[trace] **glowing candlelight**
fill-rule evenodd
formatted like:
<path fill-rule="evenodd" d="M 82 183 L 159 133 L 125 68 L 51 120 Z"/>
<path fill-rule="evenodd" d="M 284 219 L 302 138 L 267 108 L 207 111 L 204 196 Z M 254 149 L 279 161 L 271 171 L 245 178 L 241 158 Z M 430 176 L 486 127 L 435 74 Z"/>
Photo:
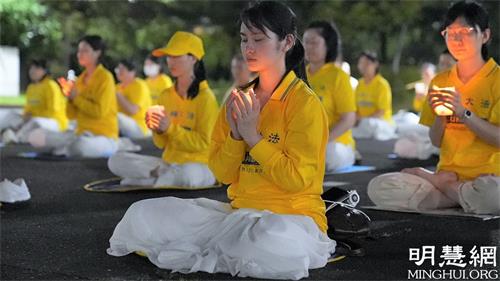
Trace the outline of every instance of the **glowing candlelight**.
<path fill-rule="evenodd" d="M 453 105 L 449 103 L 443 102 L 435 107 L 434 108 L 434 112 L 439 116 L 449 116 L 453 115 L 454 111 L 453 110 Z M 453 95 L 446 91 L 455 91 L 455 87 L 439 87 L 433 86 L 433 90 L 438 91 L 441 96 L 452 97 L 452 96 Z"/>

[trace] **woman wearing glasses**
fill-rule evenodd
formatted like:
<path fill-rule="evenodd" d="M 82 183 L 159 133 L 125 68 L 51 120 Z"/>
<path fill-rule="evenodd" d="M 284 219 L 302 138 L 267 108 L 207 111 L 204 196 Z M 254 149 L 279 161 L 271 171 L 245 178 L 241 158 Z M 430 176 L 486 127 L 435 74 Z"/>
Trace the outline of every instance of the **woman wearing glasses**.
<path fill-rule="evenodd" d="M 481 214 L 500 213 L 500 68 L 492 58 L 488 58 L 487 44 L 491 33 L 486 12 L 478 3 L 461 1 L 451 6 L 447 13 L 442 34 L 451 53 L 457 60 L 457 64 L 450 69 L 439 74 L 433 79 L 428 97 L 428 103 L 424 105 L 420 123 L 430 127 L 429 135 L 433 144 L 441 148 L 439 164 L 435 173 L 421 168 L 404 169 L 399 173 L 390 173 L 376 177 L 369 183 L 368 193 L 373 202 L 383 206 L 422 210 L 461 206 L 465 212 Z M 440 105 L 452 111 L 449 116 L 440 116 L 439 111 Z"/>

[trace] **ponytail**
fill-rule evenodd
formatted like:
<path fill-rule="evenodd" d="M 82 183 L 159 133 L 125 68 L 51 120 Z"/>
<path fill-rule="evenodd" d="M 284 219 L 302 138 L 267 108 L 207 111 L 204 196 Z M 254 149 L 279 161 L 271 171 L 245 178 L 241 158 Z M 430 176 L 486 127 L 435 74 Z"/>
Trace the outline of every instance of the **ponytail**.
<path fill-rule="evenodd" d="M 199 91 L 199 87 L 200 83 L 206 80 L 206 74 L 203 60 L 198 60 L 194 66 L 194 75 L 195 77 L 193 81 L 187 91 L 187 98 L 189 99 L 193 99 L 198 95 Z"/>
<path fill-rule="evenodd" d="M 295 43 L 293 47 L 287 52 L 285 61 L 286 67 L 286 73 L 293 70 L 298 78 L 302 79 L 307 84 L 307 77 L 304 59 L 305 51 L 303 46 L 300 40 L 296 37 Z"/>

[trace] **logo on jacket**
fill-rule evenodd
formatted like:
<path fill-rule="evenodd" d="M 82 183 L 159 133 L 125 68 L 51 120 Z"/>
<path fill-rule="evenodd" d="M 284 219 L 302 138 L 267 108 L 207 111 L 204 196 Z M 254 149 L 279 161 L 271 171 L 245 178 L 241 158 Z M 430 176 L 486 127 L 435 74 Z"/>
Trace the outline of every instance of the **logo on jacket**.
<path fill-rule="evenodd" d="M 242 163 L 242 164 L 249 165 L 261 165 L 248 153 L 250 152 L 246 152 L 245 155 L 245 157 Z"/>
<path fill-rule="evenodd" d="M 268 142 L 273 143 L 278 143 L 280 139 L 279 135 L 276 133 L 271 133 L 268 137 Z"/>
<path fill-rule="evenodd" d="M 490 101 L 488 100 L 483 100 L 485 99 L 481 100 L 480 104 L 482 108 L 489 108 L 490 106 Z"/>

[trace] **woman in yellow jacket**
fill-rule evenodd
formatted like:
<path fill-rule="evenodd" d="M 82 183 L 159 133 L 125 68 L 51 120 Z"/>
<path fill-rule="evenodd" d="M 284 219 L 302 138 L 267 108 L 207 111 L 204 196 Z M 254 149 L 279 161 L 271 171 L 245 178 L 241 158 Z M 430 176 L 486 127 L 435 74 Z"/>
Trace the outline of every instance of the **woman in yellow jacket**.
<path fill-rule="evenodd" d="M 136 77 L 136 68 L 132 61 L 124 59 L 120 61 L 115 69 L 116 75 L 120 82 L 116 87 L 117 92 L 116 96 L 118 104 L 118 119 L 120 134 L 129 138 L 143 138 L 150 135 L 150 131 L 147 127 L 144 118 L 146 111 L 151 105 L 151 98 L 148 86 L 146 84 L 142 79 Z"/>
<path fill-rule="evenodd" d="M 157 147 L 163 149 L 162 159 L 156 157 L 146 156 L 130 153 L 118 153 L 109 159 L 108 166 L 114 174 L 123 177 L 122 184 L 129 184 L 159 186 L 172 186 L 190 188 L 206 187 L 215 184 L 215 178 L 207 165 L 210 140 L 218 109 L 215 97 L 208 85 L 202 60 L 204 53 L 202 40 L 196 35 L 186 32 L 176 32 L 169 41 L 165 48 L 155 50 L 153 54 L 159 56 L 167 56 L 167 63 L 170 71 L 175 79 L 175 85 L 162 92 L 158 100 L 158 105 L 151 108 L 146 115 L 146 125 L 153 130 L 153 141 Z"/>
<path fill-rule="evenodd" d="M 70 157 L 87 157 L 91 158 L 108 157 L 116 152 L 118 148 L 118 140 L 117 103 L 115 93 L 115 83 L 112 75 L 99 61 L 104 55 L 105 46 L 101 37 L 96 35 L 88 35 L 79 40 L 77 56 L 79 64 L 85 69 L 75 81 L 74 86 L 69 82 L 68 92 L 64 93 L 68 98 L 67 113 L 69 118 L 77 120 L 76 131 L 67 133 L 53 133 L 41 130 L 35 130 L 29 137 L 30 143 L 36 147 L 43 147 L 57 154 L 66 155 Z"/>
<path fill-rule="evenodd" d="M 68 120 L 66 116 L 66 101 L 58 85 L 50 76 L 49 69 L 45 60 L 32 60 L 29 66 L 29 75 L 31 82 L 28 86 L 26 92 L 26 102 L 22 116 L 14 112 L 10 112 L 5 116 L 1 117 L 0 128 L 11 127 L 3 133 L 2 141 L 6 143 L 11 142 L 27 142 L 28 135 L 35 129 L 40 128 L 54 132 L 65 131 L 68 125 Z"/>
<path fill-rule="evenodd" d="M 149 88 L 153 105 L 158 104 L 158 99 L 161 93 L 165 90 L 169 88 L 173 85 L 171 78 L 162 72 L 162 68 L 161 63 L 159 58 L 152 55 L 149 55 L 144 62 L 143 71 L 146 76 L 146 83 Z"/>
<path fill-rule="evenodd" d="M 187 273 L 196 271 L 229 273 L 243 277 L 282 279 L 299 279 L 308 276 L 308 270 L 325 266 L 336 245 L 326 234 L 325 205 L 321 198 L 326 145 L 328 136 L 327 117 L 319 99 L 306 84 L 302 45 L 297 37 L 295 15 L 287 6 L 278 2 L 260 2 L 242 12 L 241 19 L 241 49 L 250 70 L 260 74 L 247 88 L 234 91 L 219 115 L 214 131 L 210 150 L 209 165 L 218 179 L 229 186 L 228 193 L 230 204 L 202 198 L 194 199 L 181 199 L 170 197 L 139 201 L 131 206 L 115 230 L 110 240 L 109 255 L 121 256 L 139 250 L 147 255 L 150 261 L 159 267 Z"/>
<path fill-rule="evenodd" d="M 355 161 L 355 143 L 352 137 L 351 129 L 354 125 L 356 121 L 356 109 L 354 93 L 350 83 L 350 76 L 346 73 L 334 63 L 339 53 L 340 47 L 340 39 L 337 31 L 333 24 L 325 21 L 318 21 L 310 23 L 303 36 L 305 49 L 305 56 L 308 62 L 307 69 L 307 77 L 310 85 L 313 90 L 319 97 L 327 113 L 329 121 L 329 141 L 327 146 L 326 163 L 326 172 L 332 172 L 338 169 L 348 167 L 353 165 Z"/>
<path fill-rule="evenodd" d="M 392 118 L 392 95 L 390 86 L 387 80 L 380 75 L 379 70 L 379 62 L 376 53 L 369 51 L 363 51 L 358 60 L 358 68 L 363 77 L 360 79 L 355 91 L 357 111 L 357 124 L 352 133 L 355 138 L 374 138 L 378 140 L 387 140 L 395 137 L 395 127 Z"/>
<path fill-rule="evenodd" d="M 429 135 L 433 144 L 440 148 L 440 158 L 436 173 L 420 168 L 403 169 L 400 173 L 392 173 L 379 176 L 369 183 L 368 193 L 373 202 L 382 206 L 421 210 L 461 206 L 465 212 L 481 214 L 500 214 L 500 67 L 492 58 L 488 58 L 486 44 L 492 38 L 486 11 L 478 3 L 461 1 L 455 4 L 448 11 L 442 32 L 449 50 L 457 60 L 457 64 L 450 69 L 440 73 L 432 80 L 428 97 L 428 103 L 424 105 L 420 123 L 430 128 Z M 441 105 L 450 112 L 441 112 Z"/>

